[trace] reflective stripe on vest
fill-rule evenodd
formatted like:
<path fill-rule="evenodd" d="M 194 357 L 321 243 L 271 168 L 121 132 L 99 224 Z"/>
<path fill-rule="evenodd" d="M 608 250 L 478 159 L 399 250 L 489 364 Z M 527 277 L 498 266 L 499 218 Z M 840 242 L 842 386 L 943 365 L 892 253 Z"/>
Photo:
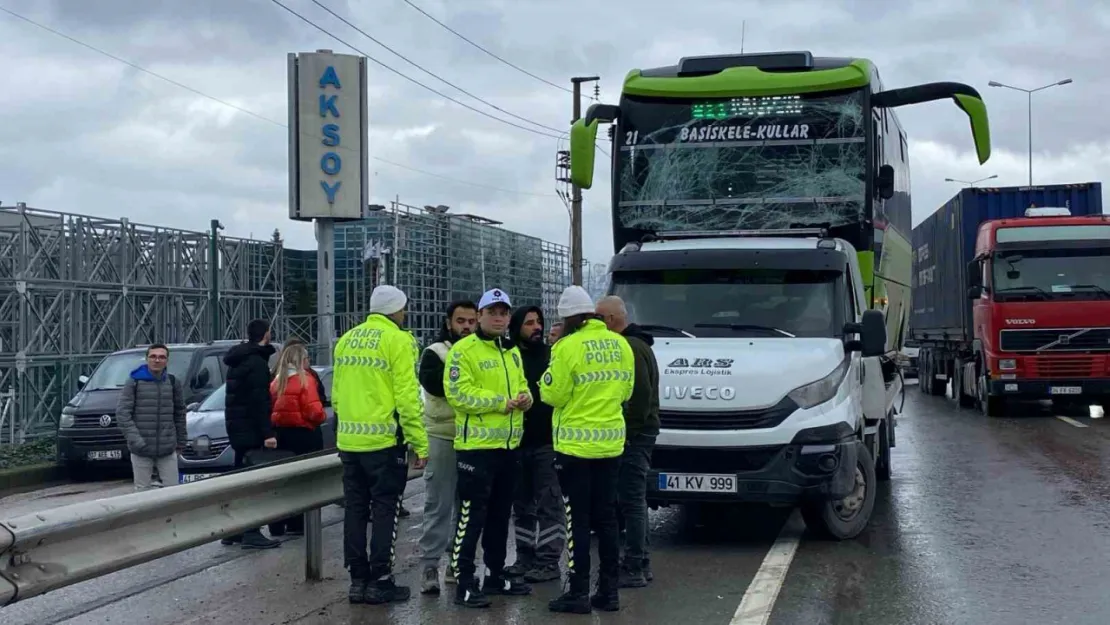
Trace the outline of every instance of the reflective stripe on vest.
<path fill-rule="evenodd" d="M 512 444 L 519 444 L 522 438 L 523 433 L 523 429 L 519 427 L 497 427 L 493 428 L 471 425 L 469 427 L 462 425 L 456 425 L 456 438 L 461 439 L 465 437 L 465 440 L 472 444 L 483 442 L 495 442 L 501 444 L 510 439 L 510 434 L 512 437 Z"/>
<path fill-rule="evenodd" d="M 597 382 L 622 381 L 632 380 L 634 376 L 634 372 L 614 370 L 602 370 L 583 373 L 574 376 L 574 381 L 576 385 L 584 385 Z"/>
<path fill-rule="evenodd" d="M 623 440 L 625 436 L 625 428 L 575 428 L 559 427 L 557 430 L 557 435 L 559 439 L 564 441 L 587 442 L 599 442 Z"/>
<path fill-rule="evenodd" d="M 397 427 L 397 423 L 372 423 L 352 422 L 345 420 L 340 420 L 337 432 L 340 434 L 369 436 L 380 435 L 396 435 Z"/>

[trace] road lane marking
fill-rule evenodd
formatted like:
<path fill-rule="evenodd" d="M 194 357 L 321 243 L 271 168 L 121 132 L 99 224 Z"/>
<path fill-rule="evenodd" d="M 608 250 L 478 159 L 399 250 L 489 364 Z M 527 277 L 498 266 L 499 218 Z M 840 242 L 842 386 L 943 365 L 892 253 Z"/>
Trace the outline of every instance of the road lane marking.
<path fill-rule="evenodd" d="M 1067 416 L 1057 416 L 1056 418 L 1064 422 L 1076 427 L 1081 428 L 1087 428 L 1087 425 Z"/>
<path fill-rule="evenodd" d="M 798 548 L 803 526 L 799 512 L 795 509 L 783 526 L 775 542 L 769 550 L 748 587 L 729 625 L 767 625 L 778 595 L 784 583 L 790 565 Z"/>

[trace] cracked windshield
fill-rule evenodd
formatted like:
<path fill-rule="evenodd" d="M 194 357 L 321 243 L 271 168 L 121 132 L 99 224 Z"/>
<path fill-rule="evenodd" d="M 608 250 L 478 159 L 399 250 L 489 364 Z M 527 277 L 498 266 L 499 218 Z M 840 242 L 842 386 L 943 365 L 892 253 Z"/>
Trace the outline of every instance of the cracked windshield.
<path fill-rule="evenodd" d="M 865 195 L 866 144 L 861 90 L 831 95 L 800 95 L 668 101 L 626 97 L 621 120 L 618 220 L 624 228 L 671 230 L 782 228 L 797 224 L 827 224 L 831 227 L 858 221 Z"/>

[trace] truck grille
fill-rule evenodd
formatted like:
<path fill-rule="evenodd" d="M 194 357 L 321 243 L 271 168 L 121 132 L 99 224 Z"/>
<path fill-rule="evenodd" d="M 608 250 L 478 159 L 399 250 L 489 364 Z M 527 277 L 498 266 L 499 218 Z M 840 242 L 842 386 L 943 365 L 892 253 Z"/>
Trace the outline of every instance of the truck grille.
<path fill-rule="evenodd" d="M 669 410 L 660 410 L 660 428 L 667 429 L 690 430 L 739 430 L 769 428 L 777 426 L 797 409 L 797 405 L 787 396 L 777 404 L 769 408 L 743 411 L 715 411 L 693 412 Z"/>
<path fill-rule="evenodd" d="M 745 448 L 737 449 L 733 448 L 675 447 L 656 446 L 652 452 L 651 467 L 659 471 L 676 471 L 720 473 L 728 473 L 759 470 L 768 464 L 781 450 L 781 446 Z"/>
<path fill-rule="evenodd" d="M 1031 352 L 1040 350 L 1052 344 L 1042 351 L 1056 352 L 1097 351 L 1110 351 L 1110 328 L 1095 328 L 1091 329 L 1075 328 L 1061 328 L 1059 329 L 1013 330 L 1001 330 L 1000 335 L 1000 350 L 1007 352 Z"/>
<path fill-rule="evenodd" d="M 1073 356 L 1046 356 L 1042 355 L 1024 360 L 1030 377 L 1051 378 L 1081 378 L 1098 377 L 1101 373 L 1098 366 L 1102 359 L 1092 356 L 1079 355 Z"/>

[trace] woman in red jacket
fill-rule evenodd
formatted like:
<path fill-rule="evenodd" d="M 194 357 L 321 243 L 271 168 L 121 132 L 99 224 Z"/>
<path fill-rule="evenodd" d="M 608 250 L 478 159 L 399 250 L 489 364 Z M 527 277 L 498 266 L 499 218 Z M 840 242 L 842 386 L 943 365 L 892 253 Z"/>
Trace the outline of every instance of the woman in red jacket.
<path fill-rule="evenodd" d="M 322 433 L 319 426 L 324 423 L 326 416 L 316 381 L 316 377 L 309 372 L 310 363 L 307 351 L 303 344 L 295 343 L 284 347 L 275 364 L 270 388 L 272 403 L 271 422 L 274 428 L 278 449 L 301 455 L 321 450 L 323 446 Z M 270 524 L 269 528 L 271 536 L 280 536 L 286 533 L 293 535 L 303 535 L 304 527 L 303 514 Z"/>

